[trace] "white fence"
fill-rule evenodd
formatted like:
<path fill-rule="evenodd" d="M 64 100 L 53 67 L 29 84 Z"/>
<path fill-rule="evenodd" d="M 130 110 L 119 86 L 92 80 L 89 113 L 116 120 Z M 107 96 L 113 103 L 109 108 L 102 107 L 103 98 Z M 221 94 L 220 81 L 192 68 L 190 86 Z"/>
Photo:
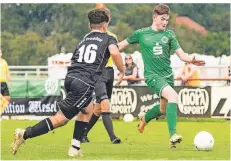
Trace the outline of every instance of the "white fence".
<path fill-rule="evenodd" d="M 48 66 L 9 66 L 9 69 L 11 74 L 14 80 L 15 79 L 23 79 L 27 78 L 31 76 L 32 77 L 45 77 L 43 76 L 47 77 L 48 75 Z"/>
<path fill-rule="evenodd" d="M 30 75 L 33 76 L 40 77 L 44 76 L 48 76 L 49 70 L 48 72 L 48 66 L 9 66 L 10 72 L 14 78 L 14 76 L 22 76 L 25 78 L 29 77 Z M 228 71 L 228 66 L 222 65 L 218 65 L 220 66 L 196 67 L 195 65 L 195 68 L 199 70 L 204 73 L 204 72 L 210 74 L 211 74 L 211 78 L 223 78 L 227 77 Z M 177 71 L 183 67 L 181 66 L 172 66 L 173 70 L 176 71 Z M 52 76 L 51 73 L 49 76 Z M 54 72 L 53 74 L 55 74 Z M 64 76 L 65 78 L 65 75 Z"/>
<path fill-rule="evenodd" d="M 10 66 L 10 72 L 12 76 L 12 79 L 18 79 L 37 78 L 43 78 L 50 77 L 58 79 L 64 79 L 66 74 L 66 67 L 57 67 L 51 66 L 53 67 L 43 66 Z M 203 78 L 210 79 L 212 80 L 204 80 L 202 79 L 202 86 L 222 86 L 227 85 L 228 73 L 228 66 L 224 65 L 218 65 L 220 66 L 216 66 L 194 67 L 200 71 L 200 78 Z M 177 76 L 179 70 L 183 68 L 183 66 L 172 66 L 175 75 Z M 175 81 L 175 85 L 180 85 L 180 81 Z"/>

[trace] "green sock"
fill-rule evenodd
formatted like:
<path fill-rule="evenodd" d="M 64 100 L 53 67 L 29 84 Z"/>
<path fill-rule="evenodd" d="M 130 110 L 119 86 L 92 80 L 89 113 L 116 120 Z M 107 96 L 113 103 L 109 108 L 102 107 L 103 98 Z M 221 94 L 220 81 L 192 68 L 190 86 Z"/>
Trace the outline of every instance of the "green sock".
<path fill-rule="evenodd" d="M 146 123 L 147 123 L 153 119 L 158 117 L 162 115 L 162 113 L 160 111 L 160 104 L 156 105 L 151 109 L 148 111 L 147 112 L 144 117 Z"/>
<path fill-rule="evenodd" d="M 168 126 L 170 137 L 176 133 L 176 129 L 177 117 L 177 105 L 178 107 L 177 103 L 168 103 L 166 109 L 166 114 Z"/>

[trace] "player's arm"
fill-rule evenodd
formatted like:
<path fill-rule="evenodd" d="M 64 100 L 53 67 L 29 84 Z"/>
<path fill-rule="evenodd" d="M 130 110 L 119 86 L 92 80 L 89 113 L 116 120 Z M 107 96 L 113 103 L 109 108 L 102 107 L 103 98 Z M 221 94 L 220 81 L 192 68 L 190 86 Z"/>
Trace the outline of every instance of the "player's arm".
<path fill-rule="evenodd" d="M 131 34 L 128 38 L 118 43 L 119 49 L 120 52 L 122 50 L 130 44 L 134 44 L 139 42 L 139 40 L 140 30 L 137 30 Z"/>
<path fill-rule="evenodd" d="M 197 60 L 194 55 L 193 57 L 192 57 L 188 55 L 188 54 L 184 52 L 180 46 L 175 34 L 173 31 L 170 31 L 171 38 L 170 42 L 170 46 L 171 48 L 178 56 L 182 61 L 194 64 L 194 65 L 201 66 L 205 65 L 205 61 L 201 60 Z"/>
<path fill-rule="evenodd" d="M 201 60 L 197 60 L 194 55 L 193 57 L 190 56 L 181 49 L 183 48 L 177 48 L 179 49 L 175 50 L 175 52 L 182 61 L 194 64 L 194 65 L 201 66 L 205 65 L 205 61 Z"/>
<path fill-rule="evenodd" d="M 119 51 L 121 51 L 126 47 L 129 45 L 129 44 L 126 39 L 118 43 Z"/>
<path fill-rule="evenodd" d="M 182 61 L 189 63 L 192 61 L 192 57 L 190 56 L 181 49 L 183 48 L 180 48 L 175 51 L 175 52 Z"/>

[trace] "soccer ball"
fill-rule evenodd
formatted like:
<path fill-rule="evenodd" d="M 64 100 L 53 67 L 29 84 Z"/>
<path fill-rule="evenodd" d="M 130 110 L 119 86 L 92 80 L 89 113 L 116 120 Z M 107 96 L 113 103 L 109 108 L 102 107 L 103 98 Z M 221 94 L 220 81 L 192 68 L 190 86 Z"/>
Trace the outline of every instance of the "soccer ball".
<path fill-rule="evenodd" d="M 213 148 L 214 144 L 214 139 L 212 135 L 208 132 L 204 131 L 199 132 L 195 137 L 194 140 L 194 146 L 195 146 L 197 150 L 202 151 L 209 151 Z"/>
<path fill-rule="evenodd" d="M 134 120 L 134 116 L 131 114 L 125 114 L 123 118 L 124 122 L 132 122 Z"/>

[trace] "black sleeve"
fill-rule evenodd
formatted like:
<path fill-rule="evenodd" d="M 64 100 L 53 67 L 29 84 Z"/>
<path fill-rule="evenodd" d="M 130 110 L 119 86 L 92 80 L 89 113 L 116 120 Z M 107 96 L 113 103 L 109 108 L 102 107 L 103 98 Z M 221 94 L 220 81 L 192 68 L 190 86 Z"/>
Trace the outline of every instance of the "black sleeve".
<path fill-rule="evenodd" d="M 112 44 L 116 45 L 118 48 L 117 44 L 117 40 L 112 36 L 109 36 L 108 46 Z"/>

